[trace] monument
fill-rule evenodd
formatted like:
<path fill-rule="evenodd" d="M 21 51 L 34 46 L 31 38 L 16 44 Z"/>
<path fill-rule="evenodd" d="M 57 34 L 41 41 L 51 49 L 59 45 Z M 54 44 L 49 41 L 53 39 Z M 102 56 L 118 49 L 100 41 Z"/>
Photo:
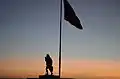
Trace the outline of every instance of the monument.
<path fill-rule="evenodd" d="M 49 54 L 46 54 L 45 60 L 46 64 L 46 71 L 45 75 L 39 75 L 39 79 L 59 79 L 59 76 L 57 76 L 53 75 L 53 65 L 52 67 L 53 61 Z M 50 71 L 50 75 L 49 76 L 48 69 Z"/>

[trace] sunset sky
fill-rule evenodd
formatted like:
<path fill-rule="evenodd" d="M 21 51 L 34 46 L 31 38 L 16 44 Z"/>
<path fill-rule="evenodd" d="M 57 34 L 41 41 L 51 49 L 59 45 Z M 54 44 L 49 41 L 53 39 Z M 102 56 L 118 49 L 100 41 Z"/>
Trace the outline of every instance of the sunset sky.
<path fill-rule="evenodd" d="M 60 0 L 0 0 L 0 77 L 38 77 L 38 75 L 45 73 L 45 66 L 44 57 L 48 52 L 53 58 L 54 70 L 54 74 L 58 74 L 58 55 L 59 33 L 59 26 L 60 4 Z M 63 18 L 62 23 L 63 27 L 62 34 L 62 77 L 69 77 L 92 76 L 120 76 L 120 0 L 68 0 L 71 5 L 74 9 L 77 15 L 80 19 L 84 29 L 80 30 L 76 28 L 67 22 Z"/>

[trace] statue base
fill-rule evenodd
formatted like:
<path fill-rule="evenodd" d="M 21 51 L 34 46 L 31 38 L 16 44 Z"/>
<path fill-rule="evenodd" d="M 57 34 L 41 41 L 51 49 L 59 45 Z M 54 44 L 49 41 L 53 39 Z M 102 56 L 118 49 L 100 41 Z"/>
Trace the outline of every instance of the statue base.
<path fill-rule="evenodd" d="M 59 76 L 55 75 L 39 75 L 39 79 L 59 79 Z"/>

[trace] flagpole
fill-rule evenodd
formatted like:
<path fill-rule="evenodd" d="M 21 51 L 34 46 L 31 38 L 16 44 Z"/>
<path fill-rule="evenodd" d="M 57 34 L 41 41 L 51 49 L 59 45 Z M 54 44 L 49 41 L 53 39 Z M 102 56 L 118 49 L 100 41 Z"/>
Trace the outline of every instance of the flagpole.
<path fill-rule="evenodd" d="M 61 35 L 62 31 L 62 0 L 60 2 L 60 30 L 59 43 L 59 79 L 61 76 L 61 40 L 62 36 L 61 38 L 62 33 Z"/>

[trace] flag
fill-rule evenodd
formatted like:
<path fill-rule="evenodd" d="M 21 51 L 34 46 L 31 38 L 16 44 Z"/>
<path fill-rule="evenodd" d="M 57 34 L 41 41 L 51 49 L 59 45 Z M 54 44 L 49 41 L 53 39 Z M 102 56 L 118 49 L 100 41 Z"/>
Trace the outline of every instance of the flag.
<path fill-rule="evenodd" d="M 78 17 L 77 17 L 75 12 L 74 11 L 74 10 L 71 6 L 67 0 L 64 0 L 64 19 L 77 28 L 82 30 L 83 28 Z"/>

